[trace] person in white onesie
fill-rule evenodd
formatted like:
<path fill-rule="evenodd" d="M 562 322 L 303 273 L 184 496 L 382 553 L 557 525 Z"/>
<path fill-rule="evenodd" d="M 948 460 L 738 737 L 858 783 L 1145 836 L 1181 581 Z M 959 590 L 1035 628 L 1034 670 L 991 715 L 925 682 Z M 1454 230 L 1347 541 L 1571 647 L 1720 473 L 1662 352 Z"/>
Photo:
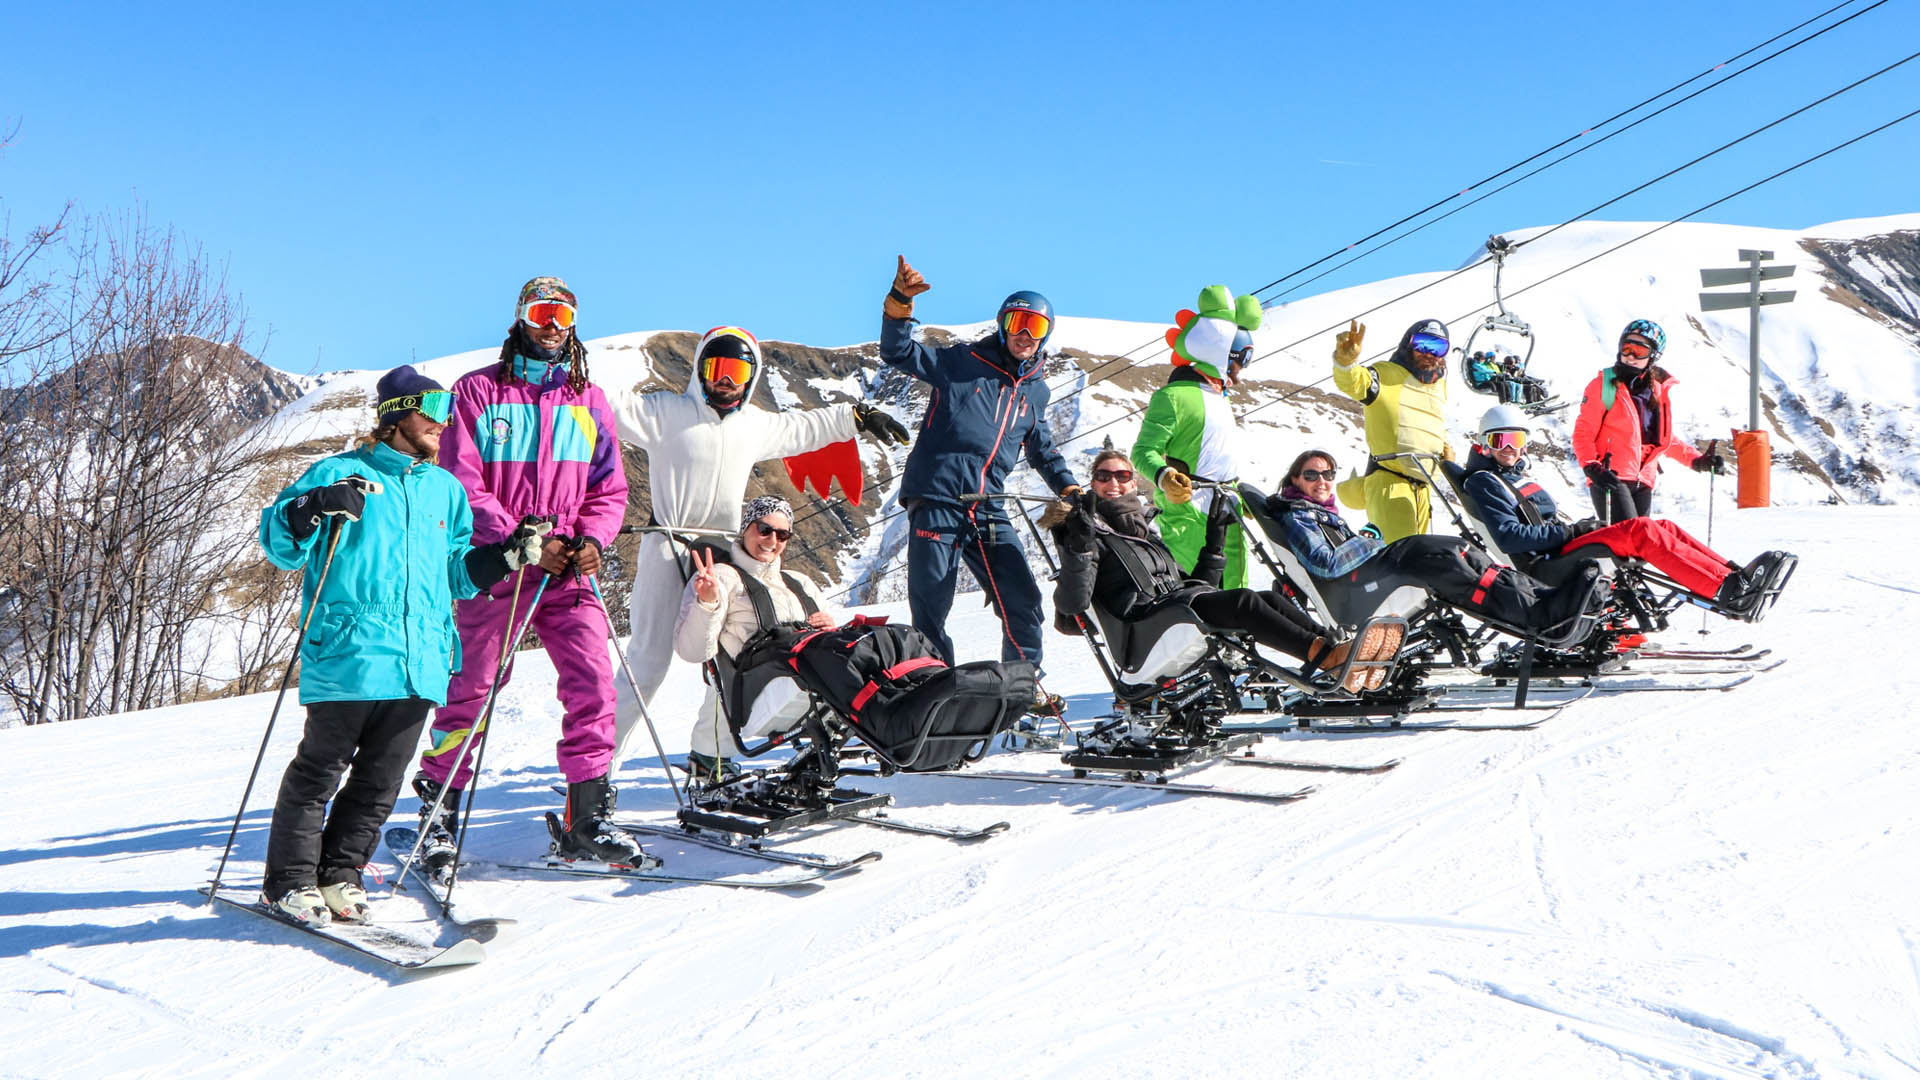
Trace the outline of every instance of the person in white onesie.
<path fill-rule="evenodd" d="M 805 453 L 853 438 L 859 430 L 904 445 L 908 440 L 906 428 L 886 413 L 867 404 L 843 404 L 802 411 L 771 412 L 750 402 L 765 367 L 758 341 L 744 329 L 724 325 L 708 331 L 699 343 L 685 390 L 609 394 L 619 440 L 648 453 L 653 524 L 673 528 L 734 531 L 753 466 L 760 461 Z M 674 625 L 685 581 L 684 546 L 657 532 L 646 534 L 636 556 L 629 612 L 632 635 L 625 658 L 640 693 L 622 681 L 616 699 L 617 759 L 624 759 L 643 704 L 651 704 L 673 661 Z"/>

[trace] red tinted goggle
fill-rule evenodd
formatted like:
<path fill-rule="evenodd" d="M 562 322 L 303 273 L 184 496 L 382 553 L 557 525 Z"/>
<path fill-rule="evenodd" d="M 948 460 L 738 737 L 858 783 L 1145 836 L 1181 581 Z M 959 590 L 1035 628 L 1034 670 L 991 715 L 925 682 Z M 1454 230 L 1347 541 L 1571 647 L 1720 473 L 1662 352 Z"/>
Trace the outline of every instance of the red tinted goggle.
<path fill-rule="evenodd" d="M 746 358 L 717 355 L 709 355 L 702 360 L 702 376 L 705 381 L 715 385 L 726 384 L 736 387 L 746 387 L 751 380 L 754 369 L 752 361 Z"/>
<path fill-rule="evenodd" d="M 1037 341 L 1042 340 L 1050 334 L 1051 324 L 1049 317 L 1028 309 L 1014 309 L 1006 312 L 1001 319 L 1001 326 L 1008 339 L 1022 332 L 1026 332 Z"/>
<path fill-rule="evenodd" d="M 1487 433 L 1484 437 L 1486 445 L 1491 449 L 1523 449 L 1529 441 L 1529 433 L 1524 430 L 1504 430 Z"/>
<path fill-rule="evenodd" d="M 1647 342 L 1636 339 L 1630 339 L 1621 342 L 1619 346 L 1619 353 L 1626 356 L 1637 359 L 1645 359 L 1651 356 L 1654 348 Z"/>
<path fill-rule="evenodd" d="M 575 322 L 575 310 L 573 306 L 564 302 L 555 300 L 537 300 L 523 306 L 520 313 L 521 320 L 529 325 L 537 328 L 550 326 L 569 330 Z"/>

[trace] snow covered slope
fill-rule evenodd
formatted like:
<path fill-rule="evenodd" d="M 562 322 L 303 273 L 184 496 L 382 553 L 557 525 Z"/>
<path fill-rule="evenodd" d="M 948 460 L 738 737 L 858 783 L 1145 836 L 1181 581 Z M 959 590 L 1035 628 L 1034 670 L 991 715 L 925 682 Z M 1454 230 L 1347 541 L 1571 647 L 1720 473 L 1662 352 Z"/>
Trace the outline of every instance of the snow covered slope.
<path fill-rule="evenodd" d="M 7 792 L 0 813 L 0 1077 L 276 1077 L 381 1071 L 403 1076 L 1513 1076 L 1896 1077 L 1920 1072 L 1919 753 L 1910 728 L 1920 673 L 1884 649 L 1920 616 L 1920 575 L 1887 555 L 1909 547 L 1920 513 L 1903 507 L 1806 508 L 1720 513 L 1714 545 L 1740 558 L 1778 545 L 1805 557 L 1787 596 L 1760 627 L 1714 623 L 1707 643 L 1755 642 L 1791 662 L 1728 693 L 1594 697 L 1536 731 L 1270 739 L 1262 753 L 1334 761 L 1406 760 L 1387 775 L 1328 777 L 1310 799 L 1283 808 L 1132 792 L 927 778 L 874 781 L 899 797 L 900 813 L 953 822 L 1011 821 L 1009 833 L 972 847 L 860 829 L 796 840 L 803 850 L 886 852 L 879 864 L 804 896 L 476 873 L 459 887 L 471 913 L 509 913 L 524 922 L 479 968 L 403 978 L 246 915 L 206 911 L 193 890 L 211 876 L 272 699 L 261 696 L 0 733 Z M 470 850 L 495 859 L 539 851 L 555 781 L 553 676 L 538 653 L 523 656 L 496 725 Z M 229 876 L 258 875 L 272 790 L 298 736 L 299 709 L 282 714 Z M 1050 686 L 1070 697 L 1076 723 L 1103 708 L 1103 683 L 1083 645 L 1049 635 Z M 674 803 L 656 767 L 628 760 L 621 807 L 666 820 Z M 657 707 L 670 753 L 680 754 L 699 683 L 682 665 Z M 979 608 L 961 603 L 954 635 L 963 647 L 996 639 Z M 1294 775 L 1235 769 L 1233 783 L 1291 787 Z M 1695 642 L 1687 615 L 1669 638 Z"/>

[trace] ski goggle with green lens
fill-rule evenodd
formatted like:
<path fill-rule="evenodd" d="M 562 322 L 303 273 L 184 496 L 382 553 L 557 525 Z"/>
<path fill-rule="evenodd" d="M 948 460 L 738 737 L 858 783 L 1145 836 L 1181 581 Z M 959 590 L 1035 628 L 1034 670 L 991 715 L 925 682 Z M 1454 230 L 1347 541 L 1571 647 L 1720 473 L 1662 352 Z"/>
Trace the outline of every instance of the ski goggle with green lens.
<path fill-rule="evenodd" d="M 446 423 L 451 415 L 454 402 L 454 392 L 445 390 L 436 390 L 404 395 L 381 402 L 377 410 L 380 415 L 398 411 L 416 411 L 435 423 Z"/>

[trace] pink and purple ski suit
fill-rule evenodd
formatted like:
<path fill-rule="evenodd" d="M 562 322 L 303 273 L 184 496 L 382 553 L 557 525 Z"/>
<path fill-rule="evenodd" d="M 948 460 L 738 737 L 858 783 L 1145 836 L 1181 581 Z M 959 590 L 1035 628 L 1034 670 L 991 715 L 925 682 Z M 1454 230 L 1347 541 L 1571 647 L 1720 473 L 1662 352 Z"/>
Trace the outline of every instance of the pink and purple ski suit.
<path fill-rule="evenodd" d="M 611 546 L 624 519 L 628 488 L 608 403 L 601 389 L 590 383 L 578 394 L 568 387 L 565 367 L 555 364 L 539 387 L 517 377 L 500 379 L 496 363 L 463 376 L 454 386 L 455 408 L 441 439 L 439 460 L 464 486 L 473 510 L 473 544 L 504 540 L 526 515 L 555 517 L 554 536 L 590 537 L 604 548 Z M 558 672 L 558 696 L 564 711 L 556 759 L 568 784 L 596 779 L 609 773 L 615 746 L 614 694 L 607 617 L 588 583 L 568 574 L 550 580 L 531 621 Z M 513 612 L 514 576 L 455 606 L 462 661 L 448 688 L 447 704 L 435 713 L 431 744 L 421 758 L 421 771 L 443 786 L 482 710 L 506 637 L 524 626 L 542 570 L 529 566 Z M 450 786 L 464 789 L 472 772 L 466 767 Z"/>

